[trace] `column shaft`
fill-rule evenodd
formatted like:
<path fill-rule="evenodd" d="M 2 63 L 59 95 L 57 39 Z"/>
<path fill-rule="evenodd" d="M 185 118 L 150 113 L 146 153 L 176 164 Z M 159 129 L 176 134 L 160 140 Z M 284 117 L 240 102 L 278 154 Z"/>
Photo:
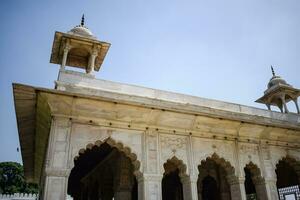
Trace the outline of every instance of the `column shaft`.
<path fill-rule="evenodd" d="M 285 99 L 285 95 L 283 95 L 281 96 L 282 104 L 283 104 L 285 113 L 289 113 L 289 111 L 287 107 Z"/>
<path fill-rule="evenodd" d="M 95 53 L 91 54 L 90 58 L 89 67 L 87 69 L 87 73 L 89 74 L 93 73 L 95 65 L 95 60 L 97 55 L 98 54 Z"/>
<path fill-rule="evenodd" d="M 162 198 L 162 192 L 161 188 L 162 175 L 150 175 L 144 174 L 142 179 L 143 185 L 143 196 L 139 196 L 139 200 L 161 200 Z M 140 188 L 140 183 L 139 186 Z"/>
<path fill-rule="evenodd" d="M 182 179 L 181 180 L 183 188 L 183 193 L 184 199 L 191 200 L 198 200 L 197 187 L 197 177 L 193 177 L 185 176 L 180 178 Z"/>
<path fill-rule="evenodd" d="M 297 100 L 297 99 L 292 100 L 294 101 L 297 111 L 298 114 L 300 114 L 300 111 L 299 106 Z"/>
<path fill-rule="evenodd" d="M 242 179 L 237 180 L 239 181 L 235 181 L 235 182 L 230 184 L 230 186 L 231 196 L 232 200 L 246 200 L 246 194 L 244 185 L 244 181 L 246 180 Z"/>
<path fill-rule="evenodd" d="M 44 195 L 43 199 L 48 200 L 65 200 L 67 195 L 67 185 L 68 177 L 60 176 L 56 176 L 51 175 L 47 176 L 46 177 L 44 191 Z"/>
<path fill-rule="evenodd" d="M 70 48 L 70 46 L 68 45 L 66 45 L 63 52 L 63 56 L 61 66 L 61 70 L 64 70 L 66 65 L 67 58 Z"/>
<path fill-rule="evenodd" d="M 259 182 L 261 183 L 255 183 L 255 187 L 257 198 L 259 200 L 265 200 L 269 199 L 267 197 L 266 184 L 263 182 Z"/>
<path fill-rule="evenodd" d="M 279 200 L 277 189 L 276 182 L 276 180 L 266 180 L 265 182 L 265 186 L 267 195 L 267 199 L 270 200 Z"/>

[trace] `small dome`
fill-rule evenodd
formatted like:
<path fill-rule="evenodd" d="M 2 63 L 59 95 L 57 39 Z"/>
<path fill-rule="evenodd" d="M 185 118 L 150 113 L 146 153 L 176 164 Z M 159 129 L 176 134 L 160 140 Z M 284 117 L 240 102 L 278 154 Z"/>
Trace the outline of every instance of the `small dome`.
<path fill-rule="evenodd" d="M 279 76 L 275 76 L 275 74 L 270 80 L 268 84 L 268 88 L 270 88 L 276 85 L 282 84 L 283 85 L 290 85 L 288 84 L 287 83 L 284 79 Z"/>
<path fill-rule="evenodd" d="M 70 34 L 72 34 L 84 37 L 95 38 L 95 37 L 90 30 L 86 27 L 82 25 L 79 25 L 75 27 L 68 32 Z"/>

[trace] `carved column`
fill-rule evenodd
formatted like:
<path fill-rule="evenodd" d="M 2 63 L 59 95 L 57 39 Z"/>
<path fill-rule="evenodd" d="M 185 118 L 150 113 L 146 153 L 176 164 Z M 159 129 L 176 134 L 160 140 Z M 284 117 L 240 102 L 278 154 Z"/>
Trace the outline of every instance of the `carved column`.
<path fill-rule="evenodd" d="M 285 113 L 289 113 L 289 111 L 287 107 L 285 99 L 285 95 L 284 94 L 280 96 L 280 97 L 282 101 L 282 105 L 283 103 Z"/>
<path fill-rule="evenodd" d="M 66 65 L 67 58 L 69 51 L 71 48 L 69 40 L 67 40 L 65 46 L 63 50 L 63 56 L 61 66 L 61 70 L 64 70 Z"/>
<path fill-rule="evenodd" d="M 265 180 L 265 184 L 267 199 L 270 200 L 279 200 L 277 188 L 276 183 L 277 179 L 268 179 L 270 180 Z"/>
<path fill-rule="evenodd" d="M 277 189 L 276 182 L 277 178 L 276 180 L 275 168 L 274 168 L 271 160 L 270 151 L 268 145 L 264 144 L 261 143 L 259 146 L 259 153 L 260 161 L 262 165 L 262 175 L 264 179 L 265 189 L 265 195 L 267 196 L 266 199 L 271 200 L 277 200 L 279 199 Z"/>
<path fill-rule="evenodd" d="M 69 171 L 61 170 L 48 170 L 47 169 L 46 174 L 44 189 L 44 198 L 42 199 L 49 200 L 65 200 L 67 195 L 67 186 Z"/>
<path fill-rule="evenodd" d="M 190 176 L 188 180 L 190 185 L 191 199 L 194 200 L 198 200 L 198 190 L 197 186 L 198 174 L 197 166 L 195 165 L 193 149 L 193 139 L 191 135 L 192 134 L 190 134 L 187 140 L 188 142 L 188 158 L 189 166 Z M 182 184 L 184 181 L 186 180 L 182 180 Z M 184 187 L 183 185 L 183 189 L 185 189 Z"/>
<path fill-rule="evenodd" d="M 245 187 L 244 185 L 245 179 L 241 177 L 239 178 L 234 178 L 233 180 L 229 181 L 230 188 L 231 194 L 231 199 L 234 200 L 246 200 L 246 196 Z"/>
<path fill-rule="evenodd" d="M 235 162 L 235 166 L 236 174 L 228 174 L 227 177 L 228 183 L 230 186 L 231 199 L 234 200 L 246 200 L 246 194 L 244 184 L 245 180 L 244 176 L 242 172 L 243 171 L 243 167 L 240 164 L 240 146 L 238 140 L 235 140 L 234 156 Z"/>
<path fill-rule="evenodd" d="M 140 176 L 138 180 L 139 200 L 161 200 L 162 198 L 162 185 L 161 187 L 162 177 L 164 177 L 160 174 L 159 167 L 159 153 L 158 148 L 159 150 L 158 139 L 158 132 L 153 130 L 147 130 L 144 134 L 143 141 L 143 145 L 145 154 L 143 162 L 144 164 L 144 174 Z"/>
<path fill-rule="evenodd" d="M 143 183 L 143 188 L 144 192 L 142 197 L 140 198 L 139 196 L 139 199 L 144 200 L 161 200 L 162 198 L 161 181 L 162 183 L 162 175 L 144 174 L 143 177 L 142 181 Z M 140 183 L 139 186 L 140 188 Z"/>
<path fill-rule="evenodd" d="M 297 113 L 300 114 L 300 111 L 298 103 L 297 98 L 292 100 L 294 101 L 296 107 Z"/>
<path fill-rule="evenodd" d="M 258 200 L 266 200 L 268 199 L 267 195 L 266 186 L 264 180 L 260 177 L 253 177 L 252 179 L 255 186 L 256 193 L 257 197 Z"/>
<path fill-rule="evenodd" d="M 94 47 L 89 59 L 89 66 L 87 68 L 87 73 L 89 74 L 93 73 L 95 66 L 95 60 L 98 54 L 98 51 L 96 47 Z"/>
<path fill-rule="evenodd" d="M 68 169 L 69 140 L 71 125 L 69 119 L 63 118 L 59 118 L 55 117 L 52 121 L 49 139 L 48 142 L 48 150 L 46 160 L 45 172 L 44 177 L 45 175 L 45 181 L 42 199 L 53 200 L 65 200 L 67 193 L 67 185 L 70 169 Z"/>
<path fill-rule="evenodd" d="M 181 176 L 181 181 L 183 188 L 183 193 L 184 199 L 191 200 L 198 200 L 197 187 L 197 179 L 198 177 L 183 176 L 182 178 Z"/>
<path fill-rule="evenodd" d="M 142 175 L 143 174 L 140 174 L 136 175 L 136 178 L 138 186 L 138 198 L 139 200 L 143 200 L 144 198 L 144 190 L 145 192 L 144 183 L 144 179 Z"/>

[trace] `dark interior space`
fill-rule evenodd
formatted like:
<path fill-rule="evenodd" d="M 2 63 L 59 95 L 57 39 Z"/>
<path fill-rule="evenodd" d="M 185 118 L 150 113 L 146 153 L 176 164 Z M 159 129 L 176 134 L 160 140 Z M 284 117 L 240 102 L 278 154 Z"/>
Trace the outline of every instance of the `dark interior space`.
<path fill-rule="evenodd" d="M 125 188 L 128 192 L 126 197 L 126 200 L 129 192 L 130 199 L 134 200 L 138 200 L 138 188 L 137 181 L 133 174 L 133 167 L 129 158 L 126 157 L 124 153 L 106 143 L 104 143 L 99 146 L 95 146 L 90 149 L 86 149 L 84 153 L 80 154 L 78 158 L 74 162 L 74 167 L 71 171 L 68 183 L 68 194 L 72 196 L 76 200 L 83 200 L 87 199 L 96 200 L 100 198 L 106 200 L 112 200 L 112 198 L 118 199 L 115 196 L 118 192 L 119 194 L 118 200 L 123 197 L 119 195 L 121 194 Z"/>
<path fill-rule="evenodd" d="M 179 170 L 177 169 L 174 171 L 170 172 L 163 177 L 162 182 L 162 200 L 183 200 L 183 191 L 182 184 L 180 180 L 179 174 Z"/>
<path fill-rule="evenodd" d="M 252 175 L 250 169 L 246 167 L 244 168 L 245 176 L 245 181 L 244 183 L 247 196 L 249 194 L 254 194 L 254 193 L 256 194 L 255 186 L 252 179 Z"/>
<path fill-rule="evenodd" d="M 218 200 L 220 199 L 219 194 L 219 192 L 216 180 L 212 177 L 208 175 L 203 179 L 202 184 L 203 189 L 202 192 L 202 200 Z"/>
<path fill-rule="evenodd" d="M 277 188 L 282 188 L 297 185 L 299 185 L 299 178 L 297 174 L 293 168 L 285 161 L 281 160 L 276 166 L 277 184 Z"/>

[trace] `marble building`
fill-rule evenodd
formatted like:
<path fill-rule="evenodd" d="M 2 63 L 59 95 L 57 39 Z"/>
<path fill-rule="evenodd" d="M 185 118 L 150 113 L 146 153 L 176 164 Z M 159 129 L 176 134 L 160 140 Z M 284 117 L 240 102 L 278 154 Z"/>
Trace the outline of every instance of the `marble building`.
<path fill-rule="evenodd" d="M 110 44 L 97 39 L 85 25 L 83 21 L 67 33 L 55 32 L 50 62 L 60 65 L 59 74 L 54 89 L 43 88 L 14 83 L 13 90 L 20 142 L 25 174 L 28 181 L 39 183 L 40 189 L 40 199 L 53 200 L 65 200 L 68 194 L 75 200 L 183 200 L 244 200 L 248 199 L 271 200 L 280 199 L 279 188 L 296 187 L 300 182 L 300 116 L 297 101 L 300 91 L 287 83 L 284 79 L 274 73 L 263 96 L 256 101 L 266 104 L 269 109 L 276 105 L 283 113 L 274 111 L 181 94 L 103 80 L 95 78 L 94 73 L 99 70 L 109 49 Z M 298 113 L 290 113 L 286 105 L 290 101 L 294 103 Z M 82 68 L 84 72 L 73 71 L 74 68 Z"/>

